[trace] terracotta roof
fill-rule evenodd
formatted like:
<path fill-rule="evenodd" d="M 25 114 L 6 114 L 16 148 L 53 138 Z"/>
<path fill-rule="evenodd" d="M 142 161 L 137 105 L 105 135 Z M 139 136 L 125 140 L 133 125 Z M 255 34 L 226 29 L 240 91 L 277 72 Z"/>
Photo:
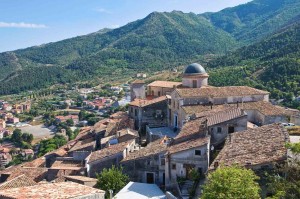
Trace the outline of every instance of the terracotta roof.
<path fill-rule="evenodd" d="M 211 169 L 214 169 L 215 164 L 227 166 L 231 165 L 236 164 L 243 166 L 250 167 L 254 165 L 258 165 L 268 163 L 285 160 L 287 157 L 287 150 L 284 144 L 290 140 L 286 131 L 283 127 L 278 124 L 272 124 L 268 125 L 231 134 L 227 139 L 224 147 L 211 165 Z"/>
<path fill-rule="evenodd" d="M 269 94 L 269 92 L 264 91 L 249 87 L 245 86 L 229 86 L 225 87 L 212 87 L 192 88 L 181 88 L 176 89 L 176 90 L 181 97 L 213 97 L 215 98 L 220 97 L 239 96 L 257 95 L 264 94 Z"/>
<path fill-rule="evenodd" d="M 262 113 L 263 115 L 268 116 L 282 115 L 286 115 L 288 114 L 285 108 L 284 107 L 272 105 L 270 102 L 262 101 L 258 101 L 256 102 L 246 102 L 237 104 L 237 103 L 228 104 L 222 105 L 213 105 L 211 110 L 211 106 L 207 105 L 196 105 L 182 106 L 182 108 L 186 114 L 190 114 L 189 115 L 208 111 L 215 112 L 216 112 L 233 108 L 239 107 L 240 109 L 247 110 L 256 110 Z"/>
<path fill-rule="evenodd" d="M 195 135 L 202 135 L 204 134 L 205 126 L 205 122 L 206 118 L 198 118 L 194 120 L 191 120 L 183 125 L 183 126 L 179 133 L 175 138 L 175 140 L 181 138 L 189 137 Z"/>
<path fill-rule="evenodd" d="M 202 113 L 203 112 L 208 112 L 206 111 L 212 112 L 216 112 L 228 109 L 229 108 L 225 105 L 215 105 L 211 106 L 207 105 L 185 105 L 180 107 L 184 110 L 185 113 L 189 115 Z"/>
<path fill-rule="evenodd" d="M 155 141 L 150 143 L 145 147 L 140 149 L 140 150 L 129 153 L 127 157 L 121 161 L 123 162 L 131 160 L 136 159 L 147 157 L 151 155 L 154 155 L 159 153 L 163 153 L 165 152 L 167 148 L 167 143 L 166 145 L 163 141 L 163 139 L 159 139 Z"/>
<path fill-rule="evenodd" d="M 273 105 L 269 102 L 263 101 L 257 101 L 259 102 L 254 102 L 240 103 L 239 106 L 241 109 L 248 110 L 257 110 L 263 114 L 263 115 L 268 116 L 286 115 L 285 108 L 278 106 Z"/>
<path fill-rule="evenodd" d="M 243 111 L 244 110 L 242 110 L 238 108 L 233 108 L 229 109 L 226 109 L 228 110 L 218 112 L 207 117 L 207 125 L 210 126 L 217 124 L 223 123 L 223 122 L 238 118 L 245 115 Z"/>
<path fill-rule="evenodd" d="M 41 157 L 40 157 L 29 162 L 26 162 L 22 164 L 24 167 L 45 167 L 45 157 L 43 156 Z"/>
<path fill-rule="evenodd" d="M 0 190 L 8 189 L 13 188 L 23 187 L 28 186 L 32 186 L 38 184 L 30 178 L 28 177 L 24 174 L 21 175 L 9 181 L 5 182 L 1 184 L 0 185 Z"/>
<path fill-rule="evenodd" d="M 92 178 L 84 176 L 65 176 L 66 179 L 77 180 L 83 182 L 94 182 L 98 180 L 96 178 Z"/>
<path fill-rule="evenodd" d="M 51 169 L 55 169 L 60 168 L 60 169 L 67 168 L 65 169 L 69 168 L 73 168 L 72 169 L 76 168 L 75 170 L 79 169 L 83 167 L 84 167 L 83 163 L 82 161 L 70 160 L 57 160 L 52 164 Z"/>
<path fill-rule="evenodd" d="M 135 140 L 129 140 L 129 141 L 116 144 L 112 145 L 109 146 L 109 147 L 96 151 L 92 152 L 90 157 L 88 161 L 89 163 L 92 162 L 103 159 L 103 158 L 108 157 L 122 152 Z"/>
<path fill-rule="evenodd" d="M 104 194 L 104 191 L 86 186 L 77 183 L 71 182 L 62 182 L 58 183 L 51 183 L 39 184 L 34 186 L 9 189 L 4 190 L 0 192 L 0 198 L 2 197 L 15 199 L 41 199 L 39 198 L 48 199 L 57 199 L 79 197 L 93 194 L 100 193 Z"/>
<path fill-rule="evenodd" d="M 146 86 L 159 87 L 170 88 L 174 88 L 174 86 L 176 87 L 180 85 L 182 85 L 182 83 L 180 82 L 164 81 L 155 81 L 151 83 Z"/>
<path fill-rule="evenodd" d="M 36 182 L 38 182 L 42 181 L 45 177 L 47 172 L 47 168 L 36 167 L 23 167 L 19 165 L 17 166 L 10 167 L 4 170 L 0 171 L 0 175 L 4 174 L 8 174 L 10 176 L 5 180 L 8 181 L 9 181 L 19 176 L 24 174 L 29 178 Z"/>
<path fill-rule="evenodd" d="M 136 106 L 141 107 L 139 106 L 143 107 L 154 104 L 160 102 L 164 101 L 168 98 L 165 96 L 160 96 L 162 97 L 155 98 L 151 100 L 141 99 L 136 99 L 130 103 L 128 104 L 131 106 Z"/>
<path fill-rule="evenodd" d="M 83 150 L 86 148 L 91 147 L 95 148 L 96 142 L 97 141 L 93 141 L 87 142 L 84 140 L 82 141 L 78 141 L 68 152 L 78 151 Z"/>
<path fill-rule="evenodd" d="M 183 151 L 202 146 L 209 143 L 210 137 L 211 136 L 207 136 L 203 137 L 193 138 L 182 142 L 176 143 L 178 142 L 174 142 L 174 144 L 171 144 L 169 148 L 168 146 L 168 153 L 171 154 Z"/>

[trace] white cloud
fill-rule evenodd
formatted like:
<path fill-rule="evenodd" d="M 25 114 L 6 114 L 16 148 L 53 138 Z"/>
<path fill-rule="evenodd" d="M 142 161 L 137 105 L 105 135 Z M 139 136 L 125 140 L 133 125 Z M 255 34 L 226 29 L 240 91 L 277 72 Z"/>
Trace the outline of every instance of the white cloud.
<path fill-rule="evenodd" d="M 0 22 L 0 28 L 47 28 L 47 26 L 43 24 L 40 24 L 26 23 L 23 22 L 17 23 L 10 22 L 12 23 L 4 22 Z"/>
<path fill-rule="evenodd" d="M 106 9 L 102 8 L 98 8 L 94 10 L 98 12 L 100 13 L 111 14 L 112 14 L 112 12 Z"/>

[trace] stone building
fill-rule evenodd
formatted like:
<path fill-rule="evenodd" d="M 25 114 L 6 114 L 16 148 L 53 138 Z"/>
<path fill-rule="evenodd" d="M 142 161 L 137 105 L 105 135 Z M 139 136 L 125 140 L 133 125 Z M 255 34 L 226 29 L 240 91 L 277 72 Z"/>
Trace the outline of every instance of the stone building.
<path fill-rule="evenodd" d="M 149 144 L 144 148 L 142 148 L 138 151 L 131 153 L 125 158 L 121 162 L 125 173 L 128 174 L 131 180 L 134 181 L 146 183 L 154 183 L 160 186 L 165 186 L 165 160 L 164 155 L 167 149 L 167 139 L 159 139 Z"/>
<path fill-rule="evenodd" d="M 170 95 L 173 90 L 177 87 L 182 85 L 182 83 L 180 82 L 162 81 L 155 81 L 147 85 L 147 96 L 158 97 L 168 95 Z"/>
<path fill-rule="evenodd" d="M 254 102 L 258 102 L 262 101 L 267 102 L 269 101 L 269 92 L 264 91 L 249 87 L 245 86 L 237 86 L 215 87 L 208 85 L 208 78 L 209 76 L 201 65 L 195 63 L 186 67 L 183 74 L 182 81 L 182 86 L 177 87 L 171 94 L 171 99 L 169 105 L 169 126 L 173 128 L 182 128 L 183 124 L 186 119 L 186 115 L 181 107 L 185 106 L 200 105 L 218 105 L 242 103 Z"/>
<path fill-rule="evenodd" d="M 151 127 L 158 127 L 167 126 L 168 122 L 167 117 L 168 113 L 167 102 L 167 97 L 165 96 L 160 96 L 162 97 L 155 98 L 151 100 L 144 100 L 140 99 L 134 101 L 129 104 L 129 116 L 134 119 L 135 129 L 138 129 L 144 127 L 147 125 Z"/>
<path fill-rule="evenodd" d="M 237 164 L 244 167 L 253 169 L 272 168 L 274 165 L 274 163 L 281 163 L 287 160 L 287 149 L 285 145 L 289 140 L 289 136 L 286 129 L 282 126 L 278 124 L 271 124 L 264 126 L 235 133 L 230 135 L 227 139 L 224 147 L 210 166 L 210 170 L 214 170 L 219 166 L 229 166 Z"/>
<path fill-rule="evenodd" d="M 135 100 L 136 98 L 139 99 L 145 99 L 145 82 L 141 80 L 135 80 L 135 81 L 131 83 L 130 87 L 130 91 L 131 101 Z"/>
<path fill-rule="evenodd" d="M 95 177 L 96 173 L 100 173 L 104 168 L 111 168 L 112 165 L 119 166 L 120 161 L 124 159 L 128 155 L 131 150 L 132 152 L 136 150 L 135 143 L 135 139 L 124 142 L 112 145 L 100 150 L 92 152 L 87 158 L 86 160 L 87 176 L 91 177 Z"/>

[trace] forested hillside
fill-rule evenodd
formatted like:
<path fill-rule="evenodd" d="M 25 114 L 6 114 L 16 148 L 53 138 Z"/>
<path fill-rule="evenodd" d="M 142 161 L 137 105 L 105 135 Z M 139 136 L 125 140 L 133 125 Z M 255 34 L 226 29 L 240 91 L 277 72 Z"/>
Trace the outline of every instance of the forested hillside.
<path fill-rule="evenodd" d="M 170 13 L 160 13 L 156 12 L 152 13 L 145 18 L 128 24 L 118 29 L 102 31 L 97 33 L 48 44 L 7 53 L 0 53 L 0 65 L 2 83 L 0 86 L 0 94 L 5 94 L 14 93 L 25 90 L 44 87 L 54 83 L 63 83 L 80 79 L 82 80 L 97 76 L 109 78 L 117 78 L 121 76 L 129 76 L 139 71 L 155 71 L 168 68 L 195 61 L 200 55 L 225 53 L 228 49 L 232 49 L 236 44 L 234 39 L 226 32 L 211 25 L 207 20 L 192 13 L 187 14 L 175 11 Z M 37 77 L 41 77 L 47 72 L 51 73 L 45 82 L 42 78 L 34 79 Z M 34 71 L 34 75 L 27 79 L 29 71 Z M 56 69 L 60 67 L 61 71 Z"/>
<path fill-rule="evenodd" d="M 215 85 L 236 84 L 246 83 L 257 86 L 266 86 L 260 79 L 268 77 L 261 76 L 269 69 L 273 74 L 279 71 L 278 66 L 288 68 L 297 62 L 295 51 L 298 52 L 296 40 L 300 38 L 293 38 L 291 29 L 297 29 L 294 24 L 300 19 L 300 0 L 255 0 L 249 3 L 215 13 L 194 14 L 175 11 L 168 13 L 155 12 L 140 20 L 135 21 L 117 29 L 104 29 L 94 33 L 61 41 L 9 52 L 0 53 L 0 94 L 18 93 L 23 91 L 43 88 L 54 84 L 81 81 L 88 81 L 97 78 L 102 81 L 107 82 L 116 79 L 130 77 L 139 72 L 152 72 L 167 69 L 197 61 L 203 63 L 205 55 L 223 55 L 231 52 L 242 45 L 256 43 L 262 39 L 263 41 L 211 62 L 208 66 L 214 67 L 227 65 L 232 66 L 230 70 L 235 71 L 235 75 L 225 76 L 217 74 L 230 69 L 217 70 L 212 74 L 219 78 L 211 78 Z M 297 95 L 297 88 L 288 89 L 294 86 L 287 83 L 284 87 L 276 86 L 279 90 L 277 96 L 273 90 L 273 96 L 278 98 L 288 95 L 290 91 Z M 289 79 L 289 72 L 285 75 Z M 294 81 L 294 75 L 290 79 Z"/>
<path fill-rule="evenodd" d="M 243 44 L 247 44 L 252 43 L 264 38 L 269 35 L 281 28 L 294 21 L 300 18 L 296 18 L 300 13 L 300 0 L 255 0 L 246 4 L 240 5 L 232 8 L 228 8 L 216 13 L 208 13 L 200 14 L 210 20 L 215 26 L 220 28 L 231 34 L 239 41 Z"/>
<path fill-rule="evenodd" d="M 250 85 L 258 88 L 265 89 L 271 92 L 271 97 L 278 99 L 288 99 L 289 102 L 294 96 L 299 96 L 300 94 L 300 23 L 295 23 L 290 25 L 285 29 L 278 32 L 271 37 L 260 42 L 237 50 L 237 51 L 221 57 L 208 63 L 210 67 L 214 68 L 210 74 L 211 83 L 215 85 Z"/>

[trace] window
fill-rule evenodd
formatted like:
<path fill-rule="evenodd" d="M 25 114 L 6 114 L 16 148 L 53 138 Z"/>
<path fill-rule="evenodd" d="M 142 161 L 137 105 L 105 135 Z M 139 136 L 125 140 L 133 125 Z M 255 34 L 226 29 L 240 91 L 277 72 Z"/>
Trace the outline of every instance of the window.
<path fill-rule="evenodd" d="M 193 88 L 197 88 L 197 80 L 192 80 L 193 86 Z"/>
<path fill-rule="evenodd" d="M 154 91 L 152 91 L 152 96 L 154 96 Z"/>
<path fill-rule="evenodd" d="M 161 166 L 164 166 L 165 164 L 165 160 L 162 156 L 160 160 L 161 160 Z"/>
<path fill-rule="evenodd" d="M 221 127 L 217 127 L 217 132 L 220 133 L 222 132 L 222 128 Z"/>
<path fill-rule="evenodd" d="M 159 90 L 158 92 L 158 96 L 161 96 L 161 92 Z"/>
<path fill-rule="evenodd" d="M 162 110 L 156 110 L 156 115 L 161 115 L 162 114 Z"/>
<path fill-rule="evenodd" d="M 176 164 L 172 164 L 172 170 L 176 170 Z"/>
<path fill-rule="evenodd" d="M 195 155 L 197 156 L 201 156 L 201 150 L 195 150 Z"/>
<path fill-rule="evenodd" d="M 135 116 L 137 116 L 137 109 L 135 109 Z"/>

